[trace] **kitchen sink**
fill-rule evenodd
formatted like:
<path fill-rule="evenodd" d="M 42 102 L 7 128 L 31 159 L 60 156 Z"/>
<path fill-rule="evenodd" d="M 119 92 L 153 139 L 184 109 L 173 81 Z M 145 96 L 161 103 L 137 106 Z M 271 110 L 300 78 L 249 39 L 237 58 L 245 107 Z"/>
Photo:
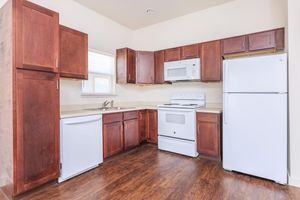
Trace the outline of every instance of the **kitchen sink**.
<path fill-rule="evenodd" d="M 135 109 L 135 107 L 101 107 L 99 108 L 92 108 L 86 109 L 84 110 L 95 111 L 109 111 L 120 110 Z"/>

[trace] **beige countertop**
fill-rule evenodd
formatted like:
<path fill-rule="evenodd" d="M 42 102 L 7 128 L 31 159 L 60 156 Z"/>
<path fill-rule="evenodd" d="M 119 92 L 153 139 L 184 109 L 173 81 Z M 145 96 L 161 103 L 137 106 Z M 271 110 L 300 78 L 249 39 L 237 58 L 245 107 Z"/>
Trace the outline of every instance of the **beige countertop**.
<path fill-rule="evenodd" d="M 67 118 L 78 117 L 93 115 L 104 114 L 112 113 L 125 112 L 142 110 L 149 109 L 157 109 L 157 106 L 155 105 L 141 105 L 137 106 L 131 105 L 129 106 L 120 106 L 124 108 L 125 109 L 115 110 L 96 110 L 92 109 L 97 107 L 88 108 L 82 107 L 83 108 L 77 107 L 75 110 L 75 108 L 72 110 L 65 110 L 61 111 L 61 116 L 60 114 L 61 119 Z M 197 109 L 196 112 L 211 113 L 215 113 L 217 114 L 222 113 L 222 108 L 214 106 L 208 106 L 206 107 Z"/>

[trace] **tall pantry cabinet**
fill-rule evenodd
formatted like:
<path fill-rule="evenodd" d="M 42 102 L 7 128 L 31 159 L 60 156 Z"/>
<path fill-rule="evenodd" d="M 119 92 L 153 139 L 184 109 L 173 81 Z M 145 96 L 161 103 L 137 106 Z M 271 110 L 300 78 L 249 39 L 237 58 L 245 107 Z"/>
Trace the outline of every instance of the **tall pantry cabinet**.
<path fill-rule="evenodd" d="M 59 14 L 24 0 L 9 0 L 6 4 L 0 11 L 0 58 L 0 89 L 1 93 L 0 104 L 0 127 L 1 131 L 0 142 L 0 187 L 8 196 L 15 196 L 50 181 L 58 178 L 59 174 L 59 76 L 58 72 L 59 38 Z"/>

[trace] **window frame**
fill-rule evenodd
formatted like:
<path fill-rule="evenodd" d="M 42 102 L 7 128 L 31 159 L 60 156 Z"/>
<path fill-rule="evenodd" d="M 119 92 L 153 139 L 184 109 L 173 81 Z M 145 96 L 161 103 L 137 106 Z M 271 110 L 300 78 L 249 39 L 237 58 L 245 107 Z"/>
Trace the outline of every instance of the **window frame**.
<path fill-rule="evenodd" d="M 115 54 L 112 54 L 108 53 L 93 49 L 89 48 L 88 51 L 89 52 L 91 52 L 99 54 L 113 57 L 113 74 L 111 75 L 103 73 L 93 73 L 88 71 L 88 74 L 90 78 L 90 74 L 99 75 L 99 77 L 111 76 L 112 80 L 111 81 L 111 86 L 112 92 L 110 93 L 105 93 L 87 92 L 83 92 L 84 81 L 86 81 L 87 80 L 82 80 L 81 85 L 81 96 L 84 97 L 106 97 L 117 96 L 116 93 L 116 75 L 115 58 L 116 60 Z"/>

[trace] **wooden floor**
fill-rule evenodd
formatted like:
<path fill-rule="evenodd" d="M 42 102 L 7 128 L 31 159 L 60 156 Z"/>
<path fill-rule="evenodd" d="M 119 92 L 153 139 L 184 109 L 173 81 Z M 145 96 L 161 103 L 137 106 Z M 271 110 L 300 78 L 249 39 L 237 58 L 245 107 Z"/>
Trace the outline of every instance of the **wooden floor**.
<path fill-rule="evenodd" d="M 224 199 L 233 200 L 259 200 L 264 199 L 269 200 L 300 199 L 300 189 L 292 187 L 278 185 L 272 182 L 243 175 L 224 171 L 219 163 L 200 158 L 194 159 L 170 153 L 159 151 L 154 146 L 148 145 L 144 145 L 125 154 L 117 156 L 107 161 L 98 168 L 59 185 L 55 184 L 35 192 L 21 199 L 40 200 L 44 200 L 48 199 L 55 200 L 94 200 L 107 199 L 111 200 L 115 199 L 130 200 L 150 199 L 159 200 L 168 199 L 172 200 L 195 199 L 199 199 L 208 200 L 213 199 L 220 200 Z"/>

